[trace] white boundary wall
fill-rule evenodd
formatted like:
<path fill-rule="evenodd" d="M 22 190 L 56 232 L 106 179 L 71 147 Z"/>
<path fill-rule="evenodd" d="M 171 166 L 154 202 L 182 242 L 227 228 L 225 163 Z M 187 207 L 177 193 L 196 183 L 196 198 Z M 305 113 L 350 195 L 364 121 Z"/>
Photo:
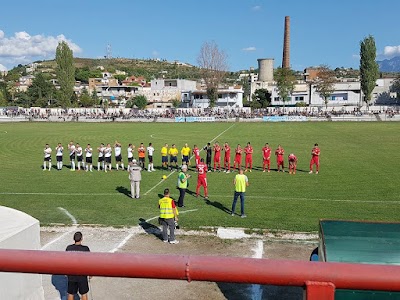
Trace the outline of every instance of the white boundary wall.
<path fill-rule="evenodd" d="M 20 211 L 9 208 L 8 207 L 0 206 L 0 249 L 40 250 L 40 226 L 38 220 Z M 43 300 L 44 298 L 44 293 L 42 285 L 42 276 L 38 274 L 31 274 L 0 272 L 0 299 Z"/>

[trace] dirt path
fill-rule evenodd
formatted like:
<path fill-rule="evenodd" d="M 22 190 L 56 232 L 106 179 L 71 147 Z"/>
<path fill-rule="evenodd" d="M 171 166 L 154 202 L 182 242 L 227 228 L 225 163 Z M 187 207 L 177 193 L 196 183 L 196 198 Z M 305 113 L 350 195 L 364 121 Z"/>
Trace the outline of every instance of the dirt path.
<path fill-rule="evenodd" d="M 157 254 L 177 254 L 257 257 L 257 251 L 260 258 L 279 259 L 308 260 L 310 253 L 316 246 L 317 242 L 314 235 L 306 236 L 294 236 L 305 240 L 298 240 L 289 235 L 290 240 L 260 236 L 254 236 L 243 238 L 226 239 L 227 233 L 219 235 L 226 238 L 221 238 L 215 233 L 178 231 L 179 245 L 164 244 L 158 237 L 159 228 L 152 226 L 119 229 L 111 228 L 77 227 L 59 227 L 41 228 L 41 244 L 46 246 L 44 250 L 64 251 L 66 246 L 72 243 L 73 233 L 77 230 L 83 231 L 84 243 L 90 247 L 91 251 L 102 252 L 146 253 Z M 189 282 L 184 281 L 94 277 L 91 281 L 91 293 L 88 297 L 96 300 L 113 299 L 221 299 L 302 299 L 302 289 L 281 287 L 207 282 Z M 66 288 L 66 279 L 62 276 L 43 275 L 43 284 L 46 300 L 64 299 Z M 245 236 L 244 232 L 234 230 L 231 236 L 238 236 L 238 232 Z"/>

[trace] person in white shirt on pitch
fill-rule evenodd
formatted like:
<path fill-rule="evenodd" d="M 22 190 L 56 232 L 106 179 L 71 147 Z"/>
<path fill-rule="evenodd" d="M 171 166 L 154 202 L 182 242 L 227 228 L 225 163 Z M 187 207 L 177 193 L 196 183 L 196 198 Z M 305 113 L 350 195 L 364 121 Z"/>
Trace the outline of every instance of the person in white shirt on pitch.
<path fill-rule="evenodd" d="M 104 150 L 104 156 L 105 167 L 104 169 L 106 173 L 108 168 L 110 172 L 112 169 L 111 161 L 112 151 L 111 145 L 112 144 L 108 143 Z"/>
<path fill-rule="evenodd" d="M 85 149 L 86 167 L 86 171 L 87 173 L 90 169 L 90 172 L 93 172 L 92 159 L 93 151 L 90 144 L 89 143 Z"/>
<path fill-rule="evenodd" d="M 61 143 L 58 143 L 57 147 L 56 148 L 56 154 L 57 166 L 57 170 L 61 170 L 63 166 L 63 149 L 64 149 Z"/>
<path fill-rule="evenodd" d="M 114 147 L 115 156 L 116 164 L 116 169 L 118 172 L 119 168 L 119 164 L 121 164 L 121 167 L 123 171 L 124 169 L 124 164 L 122 158 L 122 153 L 121 155 L 122 148 L 121 144 L 116 141 Z"/>
<path fill-rule="evenodd" d="M 83 150 L 79 143 L 77 143 L 76 146 L 76 150 L 75 150 L 77 161 L 77 168 L 79 172 L 81 169 L 81 163 L 84 170 L 84 167 L 85 169 L 83 158 Z"/>
<path fill-rule="evenodd" d="M 104 152 L 105 148 L 103 142 L 102 144 L 101 142 L 100 147 L 97 148 L 98 154 L 98 164 L 97 169 L 99 172 L 102 167 L 103 171 L 105 169 L 104 166 L 105 166 L 104 161 Z"/>
<path fill-rule="evenodd" d="M 153 163 L 153 155 L 155 150 L 152 145 L 152 143 L 149 143 L 149 146 L 147 148 L 148 158 L 149 162 L 148 167 L 148 172 L 155 171 Z"/>
<path fill-rule="evenodd" d="M 43 170 L 44 172 L 47 168 L 46 167 L 46 162 L 48 162 L 48 171 L 51 171 L 51 156 L 52 150 L 49 145 L 50 144 L 46 144 L 44 150 L 44 155 Z"/>
<path fill-rule="evenodd" d="M 69 154 L 71 166 L 70 164 L 70 171 L 75 171 L 75 162 L 76 148 L 72 140 L 68 145 Z"/>
<path fill-rule="evenodd" d="M 133 152 L 135 148 L 135 146 L 130 143 L 128 146 L 127 150 L 128 156 L 127 154 L 128 160 L 128 165 L 127 170 L 129 173 L 130 169 L 130 164 L 133 160 Z"/>

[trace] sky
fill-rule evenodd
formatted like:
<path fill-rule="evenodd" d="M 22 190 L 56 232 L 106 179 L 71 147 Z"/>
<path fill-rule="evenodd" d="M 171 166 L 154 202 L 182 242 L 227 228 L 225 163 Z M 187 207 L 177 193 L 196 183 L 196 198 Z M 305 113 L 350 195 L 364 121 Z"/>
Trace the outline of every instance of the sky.
<path fill-rule="evenodd" d="M 126 0 L 101 1 L 89 0 L 39 0 L 35 1 L 19 0 L 2 2 L 0 13 L 0 70 L 10 69 L 19 64 L 27 64 L 36 60 L 53 59 L 59 41 L 65 40 L 73 51 L 75 57 L 101 58 L 108 54 L 106 45 L 110 45 L 112 57 L 137 58 L 157 58 L 172 61 L 176 60 L 198 66 L 197 59 L 202 43 L 213 41 L 226 53 L 230 71 L 247 70 L 251 67 L 257 68 L 257 58 L 274 58 L 276 67 L 281 66 L 282 58 L 284 20 L 285 16 L 290 16 L 291 28 L 290 64 L 293 70 L 302 70 L 307 67 L 325 64 L 332 68 L 341 67 L 359 68 L 359 45 L 361 40 L 369 35 L 374 36 L 377 48 L 377 59 L 381 60 L 400 55 L 400 37 L 398 13 L 400 9 L 400 0 L 275 0 L 173 0 L 169 1 L 157 0 L 130 1 Z"/>

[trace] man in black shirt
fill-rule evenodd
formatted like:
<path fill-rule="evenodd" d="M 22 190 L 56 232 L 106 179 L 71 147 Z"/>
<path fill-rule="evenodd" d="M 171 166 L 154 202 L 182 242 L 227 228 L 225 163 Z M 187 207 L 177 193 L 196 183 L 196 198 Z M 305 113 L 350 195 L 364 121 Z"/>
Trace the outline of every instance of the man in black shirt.
<path fill-rule="evenodd" d="M 88 280 L 87 276 L 68 275 L 68 290 L 67 288 L 68 296 L 68 300 L 74 300 L 74 295 L 79 292 L 82 300 L 88 300 L 87 294 L 89 290 Z M 66 251 L 77 251 L 90 252 L 89 247 L 82 245 L 83 236 L 81 232 L 76 232 L 74 235 L 74 239 L 75 243 L 71 245 L 67 246 Z"/>
<path fill-rule="evenodd" d="M 208 144 L 202 149 L 205 150 L 207 154 L 206 157 L 206 162 L 208 170 L 208 172 L 211 172 L 211 168 L 212 152 L 212 148 L 210 143 L 206 143 Z"/>

